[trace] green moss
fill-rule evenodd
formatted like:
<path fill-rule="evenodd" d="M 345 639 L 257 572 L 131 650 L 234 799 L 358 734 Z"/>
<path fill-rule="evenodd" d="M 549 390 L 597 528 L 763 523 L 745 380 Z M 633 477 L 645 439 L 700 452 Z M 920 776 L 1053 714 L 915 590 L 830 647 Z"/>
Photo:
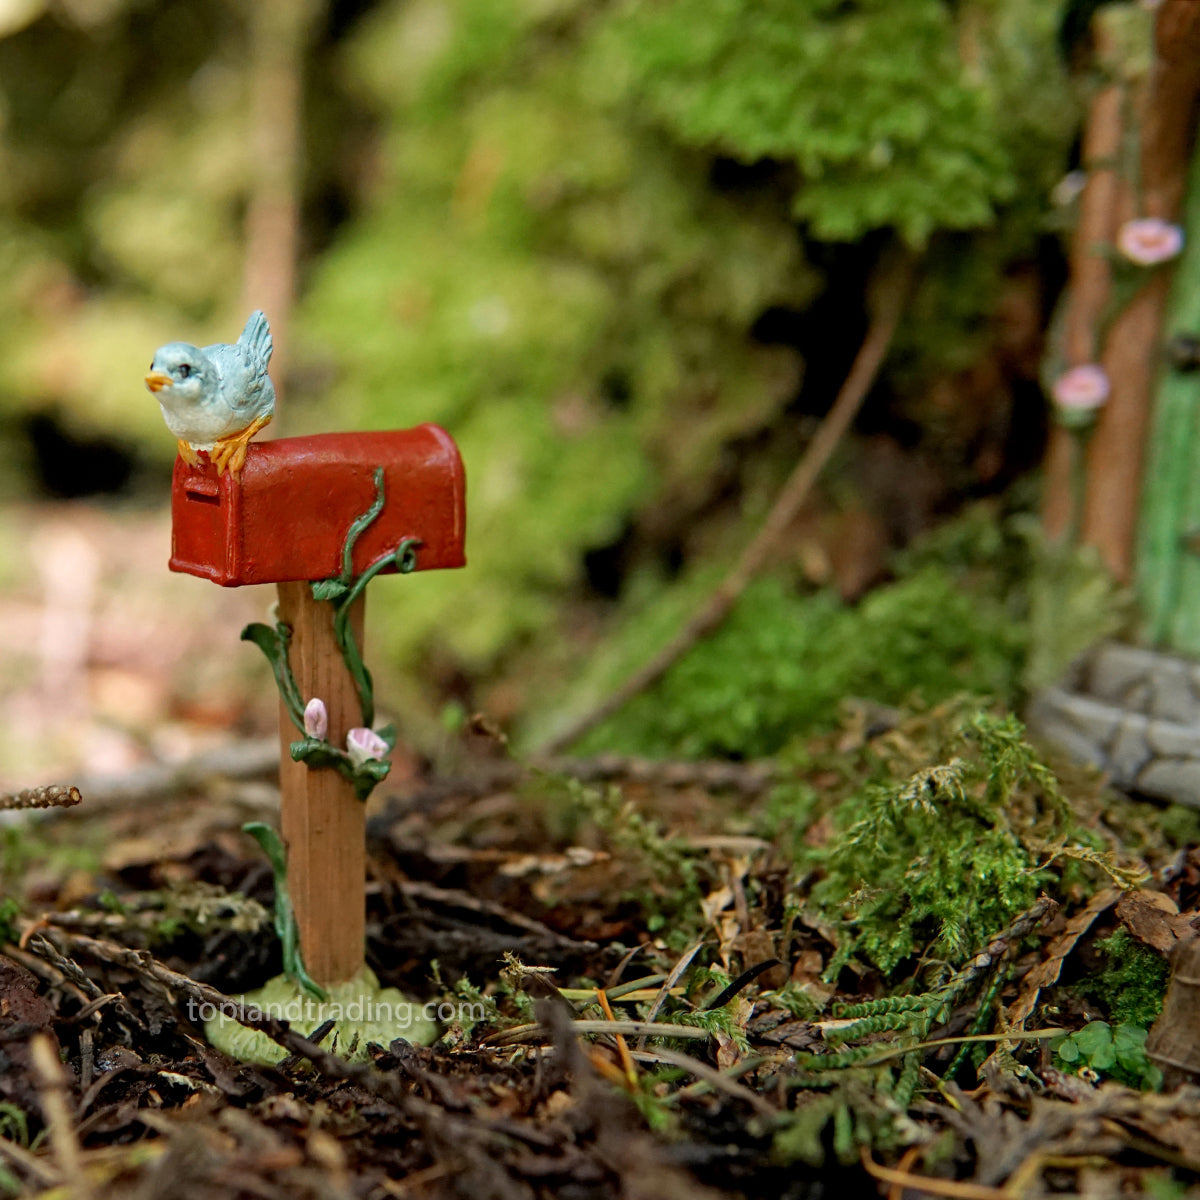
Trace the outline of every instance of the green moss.
<path fill-rule="evenodd" d="M 965 690 L 1010 699 L 1015 691 L 1023 646 L 1022 627 L 1000 600 L 959 587 L 947 570 L 929 565 L 910 577 L 872 592 L 858 607 L 848 607 L 830 592 L 800 595 L 779 578 L 763 578 L 749 587 L 724 626 L 675 665 L 657 688 L 639 697 L 583 744 L 590 749 L 611 748 L 650 755 L 761 757 L 771 755 L 795 737 L 835 726 L 845 697 L 858 697 L 892 705 L 918 696 L 932 704 Z"/>
<path fill-rule="evenodd" d="M 1189 805 L 1173 804 L 1163 808 L 1156 806 L 1155 813 L 1155 825 L 1168 846 L 1178 849 L 1193 843 L 1200 843 L 1200 811 Z"/>
<path fill-rule="evenodd" d="M 1030 906 L 1047 880 L 1047 845 L 1079 835 L 1054 778 L 1023 739 L 1023 729 L 1016 717 L 979 713 L 964 722 L 946 749 L 951 753 L 943 764 L 923 769 L 904 781 L 869 785 L 843 802 L 834 813 L 837 830 L 827 846 L 808 850 L 808 865 L 824 867 L 825 876 L 812 891 L 813 903 L 839 927 L 839 945 L 827 971 L 831 977 L 853 957 L 863 958 L 889 974 L 905 959 L 921 953 L 956 965 Z"/>
<path fill-rule="evenodd" d="M 1110 937 L 1097 940 L 1095 948 L 1105 961 L 1104 968 L 1084 981 L 1081 988 L 1103 1004 L 1113 1024 L 1139 1026 L 1147 1029 L 1157 1018 L 1161 1011 L 1169 976 L 1169 966 L 1163 956 L 1136 939 L 1123 928 L 1119 928 Z"/>

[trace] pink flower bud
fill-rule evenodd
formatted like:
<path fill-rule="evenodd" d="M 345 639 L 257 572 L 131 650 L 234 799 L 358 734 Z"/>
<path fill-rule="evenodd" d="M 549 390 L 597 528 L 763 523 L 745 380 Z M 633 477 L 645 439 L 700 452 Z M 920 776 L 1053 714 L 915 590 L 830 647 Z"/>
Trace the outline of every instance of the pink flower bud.
<path fill-rule="evenodd" d="M 314 697 L 308 703 L 304 711 L 304 730 L 307 737 L 320 740 L 324 740 L 328 731 L 328 716 L 326 706 L 320 698 Z"/>
<path fill-rule="evenodd" d="M 1075 411 L 1085 411 L 1097 409 L 1104 404 L 1110 394 L 1110 382 L 1103 368 L 1095 364 L 1083 364 L 1069 369 L 1055 380 L 1052 391 L 1055 402 L 1063 408 Z"/>
<path fill-rule="evenodd" d="M 1173 259 L 1181 252 L 1184 240 L 1183 230 L 1179 226 L 1157 218 L 1142 218 L 1125 221 L 1117 232 L 1117 246 L 1121 253 L 1130 261 L 1140 266 L 1153 266 Z"/>
<path fill-rule="evenodd" d="M 364 727 L 355 727 L 348 732 L 346 745 L 348 754 L 354 766 L 360 766 L 368 760 L 378 760 L 386 758 L 390 749 L 387 742 L 372 730 Z"/>

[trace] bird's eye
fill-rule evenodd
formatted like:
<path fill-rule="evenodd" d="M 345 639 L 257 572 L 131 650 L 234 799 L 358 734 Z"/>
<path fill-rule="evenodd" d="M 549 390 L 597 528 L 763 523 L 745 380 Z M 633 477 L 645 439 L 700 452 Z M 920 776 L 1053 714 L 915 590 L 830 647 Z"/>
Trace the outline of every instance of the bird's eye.
<path fill-rule="evenodd" d="M 178 371 L 181 378 L 186 379 L 192 374 L 192 368 L 189 364 L 185 363 L 179 366 Z"/>

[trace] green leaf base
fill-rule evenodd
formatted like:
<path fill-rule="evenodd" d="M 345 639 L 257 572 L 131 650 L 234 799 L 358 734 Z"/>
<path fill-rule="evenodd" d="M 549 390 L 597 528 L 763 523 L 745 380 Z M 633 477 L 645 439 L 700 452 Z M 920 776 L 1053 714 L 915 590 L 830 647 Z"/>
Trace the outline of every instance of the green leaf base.
<path fill-rule="evenodd" d="M 235 999 L 245 1006 L 288 1021 L 294 1030 L 308 1036 L 331 1017 L 338 1021 L 320 1045 L 351 1061 L 367 1061 L 367 1043 L 375 1043 L 386 1048 L 398 1036 L 421 1046 L 431 1044 L 440 1035 L 436 1022 L 425 1015 L 422 1003 L 410 1001 L 396 988 L 382 988 L 375 974 L 365 966 L 353 980 L 327 988 L 328 1000 L 318 1002 L 284 974 L 276 977 L 260 988 Z M 264 1034 L 246 1027 L 218 1012 L 205 1021 L 205 1035 L 214 1047 L 243 1062 L 273 1065 L 283 1060 L 288 1052 Z"/>

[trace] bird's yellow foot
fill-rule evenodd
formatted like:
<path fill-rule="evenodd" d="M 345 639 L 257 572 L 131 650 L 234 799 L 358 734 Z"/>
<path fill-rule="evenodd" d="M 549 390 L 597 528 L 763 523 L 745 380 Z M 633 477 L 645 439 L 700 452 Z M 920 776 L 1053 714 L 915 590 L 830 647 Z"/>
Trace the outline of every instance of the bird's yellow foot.
<path fill-rule="evenodd" d="M 243 431 L 228 438 L 218 440 L 210 453 L 210 460 L 216 465 L 218 477 L 228 470 L 232 476 L 239 476 L 244 465 L 249 441 L 271 421 L 271 414 L 257 418 Z"/>
<path fill-rule="evenodd" d="M 187 464 L 194 467 L 200 465 L 201 461 L 197 454 L 186 440 L 177 439 L 178 454 Z"/>

